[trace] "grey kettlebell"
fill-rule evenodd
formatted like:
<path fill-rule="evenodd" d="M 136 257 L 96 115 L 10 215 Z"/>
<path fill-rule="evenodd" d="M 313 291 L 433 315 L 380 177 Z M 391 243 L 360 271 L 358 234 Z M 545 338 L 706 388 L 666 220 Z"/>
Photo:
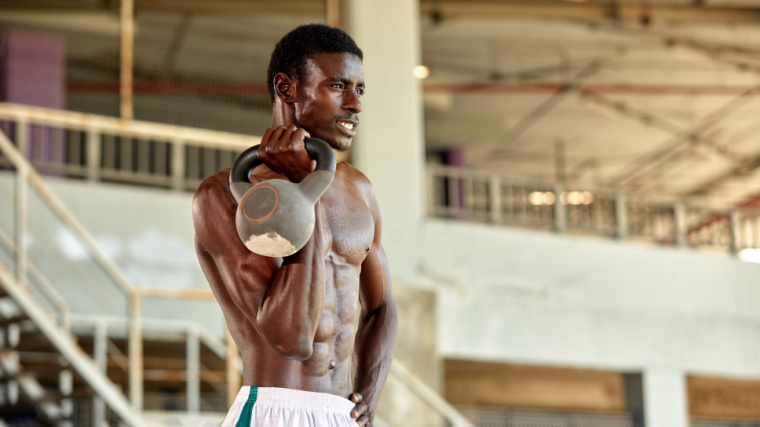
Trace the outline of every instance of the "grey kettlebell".
<path fill-rule="evenodd" d="M 278 179 L 263 181 L 255 185 L 250 184 L 249 174 L 254 168 L 262 163 L 257 154 L 258 145 L 248 148 L 237 159 L 233 165 L 230 174 L 230 189 L 238 205 L 236 216 L 236 226 L 240 239 L 249 250 L 260 255 L 272 257 L 284 257 L 294 254 L 306 244 L 313 232 L 315 221 L 314 207 L 317 201 L 333 181 L 336 165 L 335 155 L 329 145 L 320 139 L 306 138 L 305 143 L 306 150 L 317 163 L 316 169 L 298 184 Z"/>

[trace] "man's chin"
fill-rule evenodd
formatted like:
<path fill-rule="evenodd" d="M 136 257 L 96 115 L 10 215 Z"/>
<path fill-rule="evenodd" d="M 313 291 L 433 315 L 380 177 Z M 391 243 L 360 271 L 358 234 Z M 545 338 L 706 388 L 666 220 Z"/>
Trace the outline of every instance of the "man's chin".
<path fill-rule="evenodd" d="M 336 140 L 328 141 L 327 141 L 330 146 L 335 150 L 340 152 L 344 152 L 351 148 L 352 143 L 352 139 L 348 139 L 346 140 L 342 140 L 334 141 Z"/>

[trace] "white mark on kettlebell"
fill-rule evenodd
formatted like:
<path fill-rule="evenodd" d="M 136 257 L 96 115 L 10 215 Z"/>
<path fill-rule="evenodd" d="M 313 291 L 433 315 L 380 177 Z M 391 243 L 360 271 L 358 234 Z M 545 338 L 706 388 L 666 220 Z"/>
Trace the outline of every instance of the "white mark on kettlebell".
<path fill-rule="evenodd" d="M 298 250 L 292 242 L 273 231 L 259 235 L 251 235 L 244 245 L 251 251 L 255 249 L 257 253 L 265 256 L 276 257 L 288 256 L 294 253 Z"/>

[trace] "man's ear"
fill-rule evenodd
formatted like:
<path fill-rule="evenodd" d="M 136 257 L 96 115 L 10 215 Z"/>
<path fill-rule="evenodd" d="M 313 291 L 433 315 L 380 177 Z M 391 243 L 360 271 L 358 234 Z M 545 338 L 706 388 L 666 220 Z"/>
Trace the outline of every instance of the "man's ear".
<path fill-rule="evenodd" d="M 284 103 L 288 104 L 292 104 L 295 100 L 295 82 L 289 76 L 284 73 L 277 73 L 274 78 L 274 83 L 273 81 L 275 95 Z"/>

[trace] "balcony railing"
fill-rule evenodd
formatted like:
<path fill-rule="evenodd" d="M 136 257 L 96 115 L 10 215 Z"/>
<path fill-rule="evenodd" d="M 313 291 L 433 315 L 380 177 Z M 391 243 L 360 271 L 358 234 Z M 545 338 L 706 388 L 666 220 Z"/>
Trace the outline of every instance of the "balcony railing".
<path fill-rule="evenodd" d="M 428 164 L 428 213 L 435 217 L 539 229 L 564 233 L 591 235 L 651 243 L 659 245 L 698 249 L 747 256 L 750 250 L 760 248 L 760 210 L 718 209 L 690 205 L 679 200 L 661 200 L 617 193 L 522 180 L 487 172 Z"/>
<path fill-rule="evenodd" d="M 153 123 L 122 120 L 108 117 L 4 103 L 0 103 L 0 128 L 40 173 L 92 180 L 109 181 L 194 191 L 203 179 L 232 164 L 235 158 L 245 149 L 260 142 L 259 137 Z"/>
<path fill-rule="evenodd" d="M 548 230 L 564 233 L 591 235 L 686 248 L 714 251 L 747 257 L 751 250 L 760 248 L 760 210 L 725 210 L 689 205 L 679 200 L 663 200 L 512 178 L 494 173 L 435 165 L 428 165 L 428 211 L 431 216 L 445 218 Z M 43 173 L 90 180 L 108 181 L 193 191 L 204 178 L 230 165 L 241 151 L 260 142 L 258 137 L 152 123 L 116 119 L 79 113 L 0 103 L 0 130 L 4 131 L 37 170 Z"/>

